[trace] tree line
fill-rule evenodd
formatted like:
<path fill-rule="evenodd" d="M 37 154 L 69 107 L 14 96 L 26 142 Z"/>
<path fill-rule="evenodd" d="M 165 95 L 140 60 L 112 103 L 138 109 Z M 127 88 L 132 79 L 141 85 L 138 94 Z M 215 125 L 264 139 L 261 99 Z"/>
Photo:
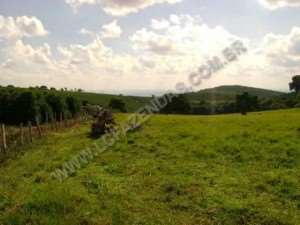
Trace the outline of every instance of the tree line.
<path fill-rule="evenodd" d="M 75 117 L 80 111 L 82 105 L 86 105 L 89 103 L 86 100 L 82 102 L 72 95 L 73 92 L 66 89 L 58 90 L 44 86 L 32 88 L 18 88 L 10 85 L 6 87 L 0 87 L 0 122 L 3 123 L 15 125 L 22 123 L 26 123 L 29 121 L 34 123 L 38 121 L 42 123 L 56 119 L 58 121 L 62 119 Z M 245 115 L 248 112 L 280 109 L 300 107 L 300 76 L 293 76 L 291 83 L 289 84 L 290 90 L 295 92 L 270 98 L 259 98 L 246 92 L 236 96 L 235 100 L 223 102 L 211 102 L 203 100 L 192 104 L 184 93 L 177 96 L 159 112 L 163 114 L 192 114 L 207 115 L 218 114 L 235 113 L 239 112 Z M 112 98 L 107 106 L 116 112 L 127 112 L 125 101 L 118 98 Z M 80 92 L 83 90 L 79 89 L 75 92 Z"/>
<path fill-rule="evenodd" d="M 42 123 L 53 120 L 59 120 L 67 118 L 72 118 L 76 116 L 80 111 L 81 107 L 81 102 L 76 98 L 69 93 L 65 93 L 58 91 L 54 89 L 51 90 L 43 86 L 43 88 L 17 88 L 13 86 L 8 86 L 6 87 L 0 87 L 0 122 L 13 125 L 17 125 L 21 123 L 26 123 L 29 121 L 33 123 L 39 122 Z"/>
<path fill-rule="evenodd" d="M 259 98 L 246 92 L 236 95 L 236 99 L 234 100 L 223 102 L 211 102 L 203 100 L 196 103 L 191 103 L 184 93 L 175 97 L 167 106 L 162 109 L 160 113 L 169 114 L 189 114 L 210 115 L 217 114 L 236 113 L 240 113 L 245 115 L 249 112 L 282 109 L 300 107 L 300 76 L 298 75 L 292 78 L 292 81 L 289 85 L 291 91 L 295 91 L 293 93 L 285 94 L 278 96 L 270 98 Z"/>

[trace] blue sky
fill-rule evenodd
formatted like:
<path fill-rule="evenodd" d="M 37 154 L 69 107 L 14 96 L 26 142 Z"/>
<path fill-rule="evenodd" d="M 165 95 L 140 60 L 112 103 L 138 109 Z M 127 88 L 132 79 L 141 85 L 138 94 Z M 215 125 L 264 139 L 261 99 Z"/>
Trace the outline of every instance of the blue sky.
<path fill-rule="evenodd" d="M 0 0 L 0 60 L 0 85 L 12 84 L 24 86 L 45 84 L 51 86 L 75 88 L 83 88 L 87 90 L 118 93 L 151 93 L 172 89 L 177 81 L 185 81 L 190 73 L 204 63 L 204 57 L 217 55 L 233 38 L 241 40 L 249 46 L 249 53 L 241 59 L 204 83 L 199 89 L 214 86 L 234 83 L 262 87 L 268 84 L 270 88 L 287 91 L 287 83 L 294 72 L 299 72 L 300 42 L 300 1 L 290 0 L 273 1 L 269 0 L 158 0 L 65 0 Z M 168 25 L 158 30 L 152 26 L 152 19 Z M 172 23 L 170 15 L 178 17 L 179 24 Z M 188 43 L 182 44 L 183 40 L 193 40 Z M 242 78 L 240 74 L 245 74 Z"/>

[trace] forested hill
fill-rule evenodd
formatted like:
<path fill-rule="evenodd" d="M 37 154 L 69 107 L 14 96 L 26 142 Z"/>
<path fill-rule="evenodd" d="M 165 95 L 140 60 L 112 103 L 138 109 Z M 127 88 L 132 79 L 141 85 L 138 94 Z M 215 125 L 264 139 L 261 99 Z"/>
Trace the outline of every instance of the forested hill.
<path fill-rule="evenodd" d="M 231 101 L 235 100 L 236 96 L 236 95 L 241 94 L 245 92 L 247 92 L 251 95 L 256 96 L 259 98 L 270 98 L 286 94 L 285 93 L 271 90 L 257 88 L 244 86 L 234 85 L 229 85 L 227 86 L 221 86 L 213 88 L 208 89 L 204 89 L 197 92 L 187 93 L 186 96 L 190 101 L 198 101 L 202 100 L 209 101 L 215 101 L 222 102 Z"/>

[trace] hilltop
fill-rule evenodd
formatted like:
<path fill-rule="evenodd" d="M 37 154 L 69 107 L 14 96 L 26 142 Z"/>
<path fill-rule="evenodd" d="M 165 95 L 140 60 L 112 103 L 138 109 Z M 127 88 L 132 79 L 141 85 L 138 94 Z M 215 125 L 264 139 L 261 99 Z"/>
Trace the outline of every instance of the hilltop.
<path fill-rule="evenodd" d="M 271 98 L 283 95 L 286 93 L 282 92 L 264 89 L 259 88 L 251 87 L 236 85 L 227 85 L 225 86 L 219 86 L 214 88 L 206 89 L 201 90 L 197 92 L 187 93 L 186 96 L 191 102 L 196 101 L 206 100 L 207 101 L 215 101 L 219 102 L 234 101 L 237 94 L 242 94 L 243 92 L 247 92 L 251 95 L 256 96 L 259 98 Z"/>
<path fill-rule="evenodd" d="M 222 103 L 223 102 L 231 102 L 235 101 L 236 95 L 241 94 L 244 92 L 247 92 L 251 95 L 256 96 L 261 99 L 263 98 L 270 99 L 276 97 L 283 96 L 287 93 L 276 91 L 270 90 L 244 86 L 234 85 L 229 85 L 227 86 L 219 86 L 214 88 L 206 89 L 201 90 L 197 92 L 187 93 L 185 95 L 189 101 L 193 104 L 201 101 Z M 151 98 L 149 97 L 129 96 L 119 95 L 115 95 L 96 93 L 83 93 L 75 92 L 74 95 L 83 101 L 85 100 L 92 104 L 97 104 L 105 106 L 109 104 L 110 99 L 114 98 L 118 98 L 124 101 L 126 105 L 129 112 L 132 112 L 143 106 L 149 102 Z"/>

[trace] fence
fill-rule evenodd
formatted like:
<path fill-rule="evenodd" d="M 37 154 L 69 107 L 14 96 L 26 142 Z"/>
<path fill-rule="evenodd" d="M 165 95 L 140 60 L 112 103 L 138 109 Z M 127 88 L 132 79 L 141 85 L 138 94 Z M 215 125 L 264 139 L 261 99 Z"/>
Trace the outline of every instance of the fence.
<path fill-rule="evenodd" d="M 71 119 L 63 119 L 62 116 L 58 122 L 54 119 L 51 123 L 47 122 L 44 124 L 40 124 L 36 121 L 34 126 L 30 121 L 26 125 L 21 123 L 19 127 L 15 127 L 7 126 L 4 124 L 0 124 L 0 154 L 1 158 L 5 157 L 8 153 L 18 148 L 27 144 L 33 143 L 35 139 L 41 138 L 45 136 L 49 133 L 54 131 L 56 132 L 61 131 L 64 129 L 72 127 L 84 121 L 88 120 L 88 116 L 89 115 L 85 114 L 81 116 Z"/>

